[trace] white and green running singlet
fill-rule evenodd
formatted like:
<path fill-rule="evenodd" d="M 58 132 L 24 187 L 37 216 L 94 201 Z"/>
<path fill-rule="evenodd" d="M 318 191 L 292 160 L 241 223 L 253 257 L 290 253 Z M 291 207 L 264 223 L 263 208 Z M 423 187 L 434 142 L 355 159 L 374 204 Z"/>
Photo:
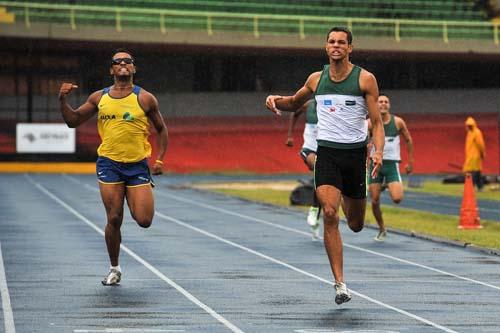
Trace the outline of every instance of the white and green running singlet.
<path fill-rule="evenodd" d="M 347 78 L 340 82 L 334 82 L 330 79 L 329 70 L 330 65 L 325 65 L 320 78 L 315 94 L 315 98 L 317 107 L 318 127 L 318 145 L 335 148 L 345 149 L 358 148 L 367 145 L 368 129 L 366 118 L 367 113 L 368 113 L 364 95 L 359 86 L 359 78 L 361 71 L 360 66 L 354 66 L 351 72 Z"/>

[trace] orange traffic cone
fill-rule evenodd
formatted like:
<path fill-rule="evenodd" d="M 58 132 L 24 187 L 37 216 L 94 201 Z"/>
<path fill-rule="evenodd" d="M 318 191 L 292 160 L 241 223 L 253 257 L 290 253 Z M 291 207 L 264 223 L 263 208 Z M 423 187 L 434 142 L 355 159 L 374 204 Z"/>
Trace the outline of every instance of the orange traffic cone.
<path fill-rule="evenodd" d="M 461 229 L 478 229 L 483 227 L 480 224 L 480 220 L 479 213 L 475 196 L 474 188 L 471 175 L 467 172 L 465 179 L 464 186 L 464 190 L 462 204 L 460 214 L 460 220 L 458 228 Z"/>

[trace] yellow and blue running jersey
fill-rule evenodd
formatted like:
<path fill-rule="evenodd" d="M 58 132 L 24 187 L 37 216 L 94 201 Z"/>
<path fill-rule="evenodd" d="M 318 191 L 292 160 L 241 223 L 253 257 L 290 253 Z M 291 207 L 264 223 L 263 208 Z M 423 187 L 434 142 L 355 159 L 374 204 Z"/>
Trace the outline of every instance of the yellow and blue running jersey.
<path fill-rule="evenodd" d="M 121 98 L 114 98 L 109 95 L 110 87 L 103 89 L 103 94 L 98 104 L 98 132 L 102 142 L 97 150 L 98 156 L 106 157 L 114 161 L 128 163 L 140 161 L 150 156 L 151 152 L 151 146 L 148 140 L 149 132 L 149 122 L 146 114 L 140 105 L 138 99 L 140 87 L 134 85 L 132 93 L 125 97 Z"/>

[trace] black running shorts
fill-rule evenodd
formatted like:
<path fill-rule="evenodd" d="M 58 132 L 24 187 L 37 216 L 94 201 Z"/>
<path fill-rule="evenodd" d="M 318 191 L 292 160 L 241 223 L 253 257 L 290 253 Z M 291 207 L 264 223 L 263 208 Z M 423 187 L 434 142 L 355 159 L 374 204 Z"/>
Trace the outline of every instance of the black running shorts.
<path fill-rule="evenodd" d="M 340 190 L 343 195 L 353 199 L 366 199 L 366 166 L 367 150 L 366 146 L 360 148 L 348 149 L 341 149 L 322 146 L 318 146 L 317 155 L 314 173 L 315 179 L 315 184 L 316 188 L 322 185 L 330 185 L 335 187 Z"/>

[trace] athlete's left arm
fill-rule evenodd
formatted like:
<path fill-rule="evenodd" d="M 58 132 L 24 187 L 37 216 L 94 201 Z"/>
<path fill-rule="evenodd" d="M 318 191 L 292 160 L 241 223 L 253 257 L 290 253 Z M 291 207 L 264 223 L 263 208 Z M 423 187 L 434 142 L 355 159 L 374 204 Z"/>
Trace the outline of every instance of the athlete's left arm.
<path fill-rule="evenodd" d="M 168 143 L 168 131 L 163 117 L 159 110 L 159 105 L 157 99 L 150 93 L 143 90 L 139 97 L 141 104 L 147 106 L 144 108 L 148 118 L 151 122 L 156 130 L 157 134 L 158 153 L 155 160 L 152 171 L 153 175 L 157 175 L 162 174 L 163 160 L 167 149 Z"/>
<path fill-rule="evenodd" d="M 406 125 L 405 121 L 401 118 L 396 116 L 395 121 L 396 127 L 400 133 L 404 138 L 405 139 L 408 156 L 408 160 L 406 165 L 405 168 L 407 174 L 410 174 L 413 170 L 413 164 L 414 160 L 413 153 L 413 141 L 410 133 Z"/>
<path fill-rule="evenodd" d="M 380 113 L 377 107 L 377 102 L 379 94 L 378 85 L 375 76 L 371 73 L 365 70 L 362 70 L 360 76 L 359 84 L 362 91 L 365 95 L 365 99 L 368 111 L 368 114 L 371 125 L 372 139 L 373 144 L 375 147 L 375 151 L 372 155 L 371 158 L 373 162 L 373 166 L 372 177 L 375 178 L 382 164 L 383 154 L 385 139 L 385 135 Z"/>
<path fill-rule="evenodd" d="M 296 111 L 295 112 L 290 114 L 290 119 L 288 127 L 286 145 L 290 147 L 293 147 L 294 143 L 293 136 L 293 131 L 300 115 L 306 112 L 308 106 L 311 101 L 308 101 L 301 107 Z"/>

